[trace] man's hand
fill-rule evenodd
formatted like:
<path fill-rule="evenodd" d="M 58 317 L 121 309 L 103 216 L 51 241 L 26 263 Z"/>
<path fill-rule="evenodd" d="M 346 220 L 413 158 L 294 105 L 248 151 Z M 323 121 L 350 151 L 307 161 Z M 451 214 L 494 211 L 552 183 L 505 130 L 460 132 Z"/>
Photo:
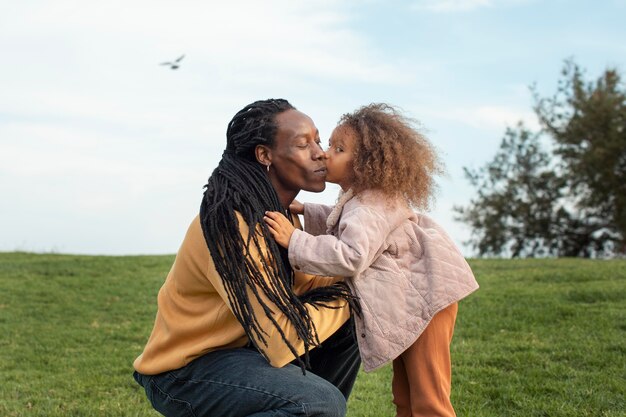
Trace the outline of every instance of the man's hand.
<path fill-rule="evenodd" d="M 277 243 L 284 248 L 288 248 L 290 239 L 295 229 L 295 228 L 283 214 L 279 212 L 271 212 L 269 211 L 265 213 L 264 220 Z"/>

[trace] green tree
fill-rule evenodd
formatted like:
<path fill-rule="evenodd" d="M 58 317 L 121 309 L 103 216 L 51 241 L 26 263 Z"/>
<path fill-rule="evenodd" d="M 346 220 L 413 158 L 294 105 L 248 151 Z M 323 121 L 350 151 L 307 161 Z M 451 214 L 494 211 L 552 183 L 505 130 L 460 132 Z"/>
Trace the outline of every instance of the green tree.
<path fill-rule="evenodd" d="M 549 154 L 541 149 L 540 137 L 519 124 L 516 129 L 508 129 L 493 160 L 478 170 L 464 169 L 466 177 L 478 193 L 468 207 L 455 207 L 459 219 L 469 224 L 473 231 L 472 242 L 481 255 L 509 255 L 513 257 L 558 254 L 562 245 L 559 239 L 562 224 L 569 219 L 569 213 L 559 204 L 563 197 L 564 181 L 555 174 L 551 166 Z"/>
<path fill-rule="evenodd" d="M 466 177 L 477 192 L 467 207 L 456 207 L 457 219 L 468 224 L 472 230 L 470 242 L 480 255 L 502 255 L 515 257 L 552 256 L 568 256 L 591 257 L 625 252 L 626 218 L 626 98 L 619 75 L 615 70 L 608 70 L 594 83 L 584 83 L 581 69 L 571 61 L 566 61 L 556 94 L 549 98 L 541 98 L 534 89 L 536 113 L 542 125 L 541 132 L 531 132 L 520 123 L 515 129 L 508 129 L 493 160 L 477 170 L 464 168 Z M 550 151 L 543 150 L 542 139 L 553 141 Z"/>
<path fill-rule="evenodd" d="M 597 81 L 586 83 L 583 78 L 583 73 L 579 67 L 571 61 L 567 61 L 562 72 L 563 77 L 560 81 L 556 94 L 550 98 L 541 98 L 535 90 L 535 111 L 545 131 L 553 140 L 555 144 L 554 152 L 561 160 L 562 174 L 570 189 L 569 194 L 575 199 L 576 207 L 594 226 L 593 233 L 602 235 L 613 244 L 615 251 L 623 253 L 626 249 L 624 239 L 626 235 L 626 90 L 618 72 L 613 69 L 606 70 Z"/>

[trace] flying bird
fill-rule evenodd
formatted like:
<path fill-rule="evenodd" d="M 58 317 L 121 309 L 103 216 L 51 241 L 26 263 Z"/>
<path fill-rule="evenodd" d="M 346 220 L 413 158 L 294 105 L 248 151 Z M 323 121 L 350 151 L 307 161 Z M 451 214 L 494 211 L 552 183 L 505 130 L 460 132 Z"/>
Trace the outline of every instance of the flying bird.
<path fill-rule="evenodd" d="M 165 65 L 170 66 L 171 69 L 174 70 L 178 69 L 180 66 L 180 62 L 184 57 L 185 56 L 184 54 L 172 62 L 164 62 L 159 65 Z"/>

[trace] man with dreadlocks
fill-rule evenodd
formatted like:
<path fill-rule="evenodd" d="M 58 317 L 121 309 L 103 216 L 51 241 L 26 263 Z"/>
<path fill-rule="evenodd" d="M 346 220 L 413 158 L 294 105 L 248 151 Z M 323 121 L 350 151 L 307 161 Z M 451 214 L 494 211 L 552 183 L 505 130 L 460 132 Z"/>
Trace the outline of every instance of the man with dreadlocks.
<path fill-rule="evenodd" d="M 344 416 L 348 397 L 360 365 L 358 349 L 352 333 L 350 315 L 358 306 L 342 279 L 307 275 L 291 270 L 286 251 L 276 244 L 263 220 L 266 211 L 279 211 L 289 216 L 288 206 L 301 190 L 319 192 L 324 190 L 326 173 L 324 153 L 320 146 L 319 134 L 312 120 L 285 100 L 271 99 L 252 103 L 237 113 L 228 125 L 226 148 L 218 165 L 209 178 L 198 216 L 192 221 L 171 269 L 158 295 L 158 309 L 153 330 L 143 352 L 134 362 L 136 381 L 144 387 L 148 398 L 156 410 L 167 416 L 211 416 L 215 417 L 264 416 Z M 291 221 L 300 226 L 296 215 Z"/>

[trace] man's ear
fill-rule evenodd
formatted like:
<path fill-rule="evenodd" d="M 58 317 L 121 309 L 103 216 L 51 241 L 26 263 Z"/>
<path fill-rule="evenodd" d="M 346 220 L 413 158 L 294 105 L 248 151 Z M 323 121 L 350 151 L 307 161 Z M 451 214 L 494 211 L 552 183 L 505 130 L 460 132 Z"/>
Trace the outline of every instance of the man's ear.
<path fill-rule="evenodd" d="M 255 155 L 258 162 L 265 166 L 267 166 L 271 164 L 271 150 L 268 146 L 264 145 L 257 145 L 255 148 Z"/>

